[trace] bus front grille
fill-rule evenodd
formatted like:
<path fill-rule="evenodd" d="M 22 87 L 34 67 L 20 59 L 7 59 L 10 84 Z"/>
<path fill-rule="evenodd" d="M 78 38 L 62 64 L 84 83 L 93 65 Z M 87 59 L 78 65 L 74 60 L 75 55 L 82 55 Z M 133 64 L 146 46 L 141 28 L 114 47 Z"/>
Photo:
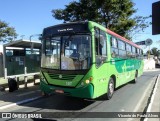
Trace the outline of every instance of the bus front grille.
<path fill-rule="evenodd" d="M 58 74 L 54 74 L 48 73 L 48 75 L 49 75 L 51 79 L 64 80 L 73 80 L 76 76 L 77 75 L 72 75 Z"/>

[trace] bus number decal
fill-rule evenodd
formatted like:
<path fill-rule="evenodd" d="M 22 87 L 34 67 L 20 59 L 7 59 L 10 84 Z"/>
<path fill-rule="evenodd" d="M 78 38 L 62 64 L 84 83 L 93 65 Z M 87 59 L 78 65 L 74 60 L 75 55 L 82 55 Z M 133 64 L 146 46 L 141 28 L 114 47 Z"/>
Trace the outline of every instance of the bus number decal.
<path fill-rule="evenodd" d="M 72 85 L 72 82 L 66 82 L 67 87 L 68 86 Z"/>

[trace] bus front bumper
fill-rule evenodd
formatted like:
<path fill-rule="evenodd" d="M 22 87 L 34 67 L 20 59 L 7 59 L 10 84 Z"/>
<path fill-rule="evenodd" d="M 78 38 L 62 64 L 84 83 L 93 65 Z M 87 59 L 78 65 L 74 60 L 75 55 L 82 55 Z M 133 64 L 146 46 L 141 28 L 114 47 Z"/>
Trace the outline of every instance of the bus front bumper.
<path fill-rule="evenodd" d="M 92 84 L 89 84 L 86 86 L 78 88 L 74 88 L 60 87 L 55 86 L 51 85 L 49 85 L 45 83 L 42 81 L 40 81 L 40 88 L 44 93 L 49 94 L 50 94 L 54 93 L 67 95 L 75 97 L 83 98 L 87 98 L 92 99 L 93 97 L 94 88 Z"/>

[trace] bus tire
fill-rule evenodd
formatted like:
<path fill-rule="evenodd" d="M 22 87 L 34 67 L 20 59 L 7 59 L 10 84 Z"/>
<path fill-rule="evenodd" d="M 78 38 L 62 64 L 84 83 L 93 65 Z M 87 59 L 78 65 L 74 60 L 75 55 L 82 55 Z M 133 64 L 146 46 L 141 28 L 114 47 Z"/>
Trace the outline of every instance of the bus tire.
<path fill-rule="evenodd" d="M 49 96 L 50 95 L 45 92 L 43 91 L 42 90 L 41 95 L 45 97 Z"/>
<path fill-rule="evenodd" d="M 114 91 L 114 81 L 112 77 L 110 77 L 108 85 L 108 91 L 106 95 L 106 99 L 109 100 L 112 98 Z"/>
<path fill-rule="evenodd" d="M 136 70 L 135 74 L 135 78 L 131 81 L 134 83 L 138 82 L 137 81 L 138 75 L 138 71 Z"/>

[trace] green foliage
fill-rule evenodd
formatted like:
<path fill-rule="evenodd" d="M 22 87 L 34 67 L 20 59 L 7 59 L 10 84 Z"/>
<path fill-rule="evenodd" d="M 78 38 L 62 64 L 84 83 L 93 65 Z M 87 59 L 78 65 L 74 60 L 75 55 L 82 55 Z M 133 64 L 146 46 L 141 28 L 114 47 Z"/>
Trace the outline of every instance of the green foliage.
<path fill-rule="evenodd" d="M 96 3 L 91 0 L 82 0 L 79 2 L 74 1 L 72 2 L 68 5 L 67 4 L 65 9 L 57 9 L 52 11 L 53 15 L 53 17 L 54 17 L 59 20 L 64 20 L 64 22 L 70 22 L 81 21 L 90 20 L 94 20 L 99 16 L 95 16 L 98 14 L 98 11 L 96 11 Z"/>
<path fill-rule="evenodd" d="M 11 41 L 15 38 L 17 37 L 16 31 L 15 30 L 13 27 L 9 27 L 7 23 L 5 22 L 0 20 L 0 41 L 7 42 Z"/>
<path fill-rule="evenodd" d="M 134 2 L 133 4 L 132 0 L 79 0 L 79 2 L 74 1 L 70 3 L 71 4 L 65 6 L 65 9 L 58 9 L 52 10 L 53 17 L 59 20 L 64 20 L 64 22 L 87 21 L 86 20 L 94 21 L 105 26 L 106 27 L 119 34 L 128 38 L 131 38 L 133 31 L 137 30 L 138 31 L 143 30 L 150 25 L 146 22 L 146 18 L 147 19 L 150 17 L 135 16 L 137 17 L 133 18 L 133 14 L 136 13 L 136 9 L 134 9 Z"/>
<path fill-rule="evenodd" d="M 159 48 L 153 47 L 152 49 L 147 51 L 146 54 L 148 55 L 149 54 L 159 57 L 160 55 L 160 50 L 157 49 Z"/>
<path fill-rule="evenodd" d="M 153 55 L 158 57 L 160 55 L 160 51 L 155 47 L 154 46 L 151 50 L 151 54 L 153 54 Z"/>

